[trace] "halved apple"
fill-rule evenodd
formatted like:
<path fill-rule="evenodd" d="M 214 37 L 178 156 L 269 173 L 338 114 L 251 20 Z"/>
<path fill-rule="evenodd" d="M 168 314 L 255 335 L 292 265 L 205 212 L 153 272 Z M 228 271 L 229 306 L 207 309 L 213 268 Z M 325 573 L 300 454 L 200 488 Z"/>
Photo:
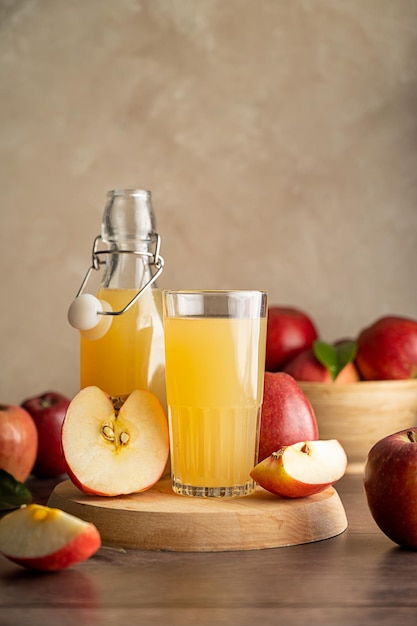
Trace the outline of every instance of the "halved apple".
<path fill-rule="evenodd" d="M 62 429 L 62 447 L 68 475 L 74 484 L 85 493 L 106 496 L 114 496 L 140 492 L 150 488 L 157 482 L 163 473 L 169 455 L 169 438 L 167 420 L 161 404 L 154 394 L 146 390 L 135 390 L 125 399 L 109 397 L 104 391 L 94 386 L 89 386 L 78 392 L 72 400 L 67 410 Z"/>
<path fill-rule="evenodd" d="M 100 534 L 95 525 L 60 510 L 36 504 L 30 504 L 5 515 L 0 521 L 0 552 L 8 559 L 20 565 L 30 569 L 49 571 L 57 570 L 65 568 L 87 559 L 97 551 L 101 544 Z"/>
<path fill-rule="evenodd" d="M 302 441 L 289 446 L 282 447 L 279 451 L 275 452 L 255 466 L 251 472 L 251 476 L 260 486 L 276 495 L 288 498 L 296 498 L 309 496 L 322 491 L 336 482 L 344 475 L 347 465 L 347 456 L 343 447 L 338 440 L 329 440 Z"/>

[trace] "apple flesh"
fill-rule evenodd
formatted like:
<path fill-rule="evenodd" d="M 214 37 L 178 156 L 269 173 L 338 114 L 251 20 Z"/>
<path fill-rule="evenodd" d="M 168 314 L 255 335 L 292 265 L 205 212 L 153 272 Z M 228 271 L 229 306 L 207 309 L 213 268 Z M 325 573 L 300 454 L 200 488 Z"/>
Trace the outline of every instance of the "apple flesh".
<path fill-rule="evenodd" d="M 263 488 L 276 495 L 287 498 L 295 498 L 306 497 L 320 492 L 337 482 L 345 473 L 347 465 L 347 456 L 341 444 L 336 440 L 326 440 L 302 441 L 289 446 L 285 446 L 255 466 L 251 472 L 251 477 Z"/>
<path fill-rule="evenodd" d="M 387 380 L 417 378 L 417 321 L 412 319 L 399 316 L 387 316 L 381 318 L 360 332 L 357 341 L 358 349 L 356 359 L 356 365 L 360 373 L 365 380 Z"/>
<path fill-rule="evenodd" d="M 32 473 L 39 477 L 54 477 L 59 475 L 65 473 L 66 469 L 62 450 L 61 439 L 61 434 L 62 426 L 67 409 L 70 403 L 70 399 L 59 393 L 51 391 L 37 396 L 31 397 L 22 402 L 21 406 L 30 414 L 36 426 L 38 433 L 38 448 L 36 460 Z"/>
<path fill-rule="evenodd" d="M 24 567 L 35 570 L 52 571 L 66 568 L 90 557 L 98 550 L 101 544 L 101 538 L 96 526 L 60 510 L 36 504 L 31 504 L 9 513 L 0 520 L 0 553 L 10 560 Z"/>
<path fill-rule="evenodd" d="M 261 412 L 258 462 L 262 461 L 274 452 L 285 446 L 293 444 L 302 440 L 309 440 L 318 439 L 318 426 L 314 411 L 310 402 L 294 378 L 285 372 L 265 372 L 263 400 Z"/>
<path fill-rule="evenodd" d="M 275 372 L 282 369 L 282 366 L 291 358 L 303 350 L 310 347 L 318 335 L 317 330 L 313 321 L 306 313 L 294 307 L 278 306 L 270 306 L 268 310 L 267 327 L 266 352 L 266 371 Z"/>
<path fill-rule="evenodd" d="M 296 355 L 283 367 L 283 371 L 293 376 L 297 381 L 331 383 L 347 383 L 356 382 L 360 379 L 359 374 L 353 362 L 349 362 L 339 373 L 336 377 L 334 381 L 332 381 L 331 375 L 327 367 L 320 363 L 316 357 L 312 348 L 309 348 Z"/>
<path fill-rule="evenodd" d="M 0 468 L 6 471 L 14 477 L 17 481 L 23 482 L 28 478 L 34 466 L 37 454 L 38 446 L 38 436 L 35 424 L 29 413 L 23 408 L 16 405 L 4 404 L 0 406 Z"/>
<path fill-rule="evenodd" d="M 162 406 L 157 398 L 152 392 L 145 390 L 135 390 L 125 400 L 111 398 L 103 391 L 94 385 L 83 389 L 74 396 L 67 410 L 62 429 L 62 445 L 67 474 L 75 485 L 85 493 L 106 496 L 114 496 L 140 492 L 150 488 L 158 481 L 163 473 L 169 455 L 169 438 L 167 420 Z"/>
<path fill-rule="evenodd" d="M 365 465 L 364 474 L 364 488 L 370 513 L 381 531 L 394 542 L 401 546 L 412 549 L 417 549 L 417 509 L 416 504 L 417 482 L 417 426 L 388 435 L 377 442 L 369 451 Z"/>

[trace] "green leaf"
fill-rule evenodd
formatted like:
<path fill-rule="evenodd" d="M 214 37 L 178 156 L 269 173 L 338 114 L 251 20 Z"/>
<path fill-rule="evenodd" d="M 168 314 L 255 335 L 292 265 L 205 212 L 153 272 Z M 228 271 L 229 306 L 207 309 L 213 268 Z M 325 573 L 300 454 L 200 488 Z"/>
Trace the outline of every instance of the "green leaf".
<path fill-rule="evenodd" d="M 10 474 L 4 470 L 0 468 L 0 510 L 9 510 L 19 508 L 21 505 L 30 503 L 32 500 L 32 495 L 25 485 L 21 482 L 17 480 Z"/>
<path fill-rule="evenodd" d="M 337 344 L 330 344 L 320 340 L 315 340 L 313 344 L 313 352 L 319 362 L 326 367 L 330 374 L 332 382 L 333 380 L 334 382 L 338 375 L 347 364 L 355 359 L 357 350 L 357 345 L 355 341 L 349 340 L 344 341 Z"/>

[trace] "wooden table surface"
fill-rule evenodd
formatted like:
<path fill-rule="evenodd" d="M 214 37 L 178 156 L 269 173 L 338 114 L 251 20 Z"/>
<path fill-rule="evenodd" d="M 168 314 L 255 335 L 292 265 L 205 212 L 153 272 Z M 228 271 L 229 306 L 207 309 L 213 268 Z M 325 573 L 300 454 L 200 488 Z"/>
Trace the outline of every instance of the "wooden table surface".
<path fill-rule="evenodd" d="M 56 573 L 42 574 L 32 573 L 0 557 L 0 626 L 16 626 L 26 624 L 33 626 L 107 626 L 172 625 L 209 626 L 224 625 L 249 626 L 278 625 L 327 626 L 399 626 L 417 623 L 417 553 L 400 549 L 379 531 L 368 512 L 360 476 L 346 475 L 336 486 L 345 507 L 349 525 L 344 533 L 328 540 L 296 546 L 241 552 L 191 553 L 122 550 L 103 547 L 92 558 L 69 569 Z M 38 502 L 45 503 L 54 485 L 49 481 L 30 481 L 29 486 Z"/>

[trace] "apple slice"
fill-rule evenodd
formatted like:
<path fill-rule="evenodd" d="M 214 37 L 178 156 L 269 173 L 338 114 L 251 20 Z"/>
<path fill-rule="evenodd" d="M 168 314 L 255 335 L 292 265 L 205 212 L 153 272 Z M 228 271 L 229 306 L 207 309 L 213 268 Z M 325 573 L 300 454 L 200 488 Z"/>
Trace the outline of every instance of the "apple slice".
<path fill-rule="evenodd" d="M 71 401 L 66 413 L 62 429 L 62 447 L 68 475 L 74 484 L 85 493 L 106 496 L 114 496 L 140 492 L 150 488 L 157 482 L 163 473 L 169 455 L 169 438 L 167 420 L 162 406 L 157 398 L 152 392 L 145 390 L 135 390 L 124 400 L 119 398 L 113 399 L 98 387 L 90 386 L 78 392 Z"/>
<path fill-rule="evenodd" d="M 344 475 L 347 465 L 347 456 L 342 446 L 336 439 L 326 440 L 302 441 L 282 448 L 256 465 L 251 472 L 251 476 L 260 486 L 276 495 L 288 498 L 296 498 L 309 496 L 322 491 L 336 482 Z"/>
<path fill-rule="evenodd" d="M 32 569 L 50 571 L 62 569 L 87 559 L 97 551 L 101 544 L 101 538 L 96 526 L 60 510 L 36 504 L 30 504 L 5 515 L 0 521 L 0 553 L 10 560 L 22 566 Z"/>

